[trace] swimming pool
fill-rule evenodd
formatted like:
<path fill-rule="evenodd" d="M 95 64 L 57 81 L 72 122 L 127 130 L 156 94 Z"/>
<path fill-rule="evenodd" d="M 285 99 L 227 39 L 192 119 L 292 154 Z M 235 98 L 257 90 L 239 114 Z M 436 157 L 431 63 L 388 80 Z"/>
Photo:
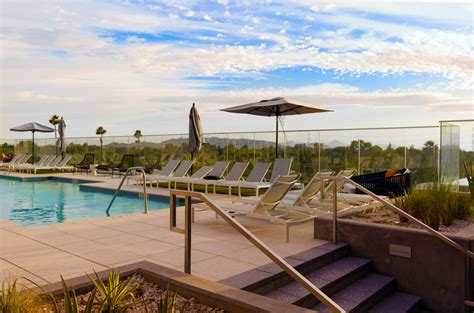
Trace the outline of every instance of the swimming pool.
<path fill-rule="evenodd" d="M 105 211 L 112 198 L 112 194 L 93 190 L 80 190 L 79 184 L 54 180 L 32 181 L 24 181 L 0 178 L 0 219 L 7 220 L 25 226 L 36 226 L 49 224 L 62 223 L 69 221 L 87 219 L 106 216 Z M 143 198 L 132 194 L 121 194 L 116 199 L 110 211 L 111 215 L 139 212 L 143 212 Z M 169 207 L 169 199 L 165 197 L 150 197 L 149 202 L 149 210 L 155 210 Z"/>

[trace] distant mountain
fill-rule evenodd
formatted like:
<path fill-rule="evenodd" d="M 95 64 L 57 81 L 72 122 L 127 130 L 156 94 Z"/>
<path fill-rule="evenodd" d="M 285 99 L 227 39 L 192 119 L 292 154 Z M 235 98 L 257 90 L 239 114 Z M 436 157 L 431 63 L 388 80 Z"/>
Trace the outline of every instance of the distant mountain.
<path fill-rule="evenodd" d="M 240 148 L 245 145 L 251 148 L 255 147 L 255 148 L 259 149 L 263 147 L 274 146 L 274 142 L 265 140 L 254 140 L 246 138 L 233 138 L 209 137 L 205 139 L 207 144 L 223 148 L 230 144 Z M 171 138 L 160 143 L 148 142 L 141 142 L 139 147 L 163 148 L 167 145 L 180 145 L 189 143 L 187 138 Z M 347 147 L 351 143 L 345 143 L 338 140 L 333 140 L 322 145 L 325 148 Z M 107 147 L 122 148 L 136 147 L 136 143 L 122 143 L 114 142 L 103 146 Z M 288 148 L 299 144 L 300 145 L 308 143 L 299 143 L 292 141 L 287 142 Z M 387 148 L 389 144 L 373 144 L 379 146 L 383 149 Z M 392 148 L 395 149 L 400 146 L 392 144 Z"/>

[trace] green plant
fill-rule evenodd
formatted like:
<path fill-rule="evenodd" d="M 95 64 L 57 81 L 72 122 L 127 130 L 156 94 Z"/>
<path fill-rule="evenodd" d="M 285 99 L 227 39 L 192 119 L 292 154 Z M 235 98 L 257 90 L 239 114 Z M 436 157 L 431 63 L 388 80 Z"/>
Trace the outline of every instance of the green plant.
<path fill-rule="evenodd" d="M 170 296 L 171 291 L 170 293 L 169 283 L 168 286 L 166 290 L 160 297 L 160 299 L 158 303 L 158 313 L 174 313 L 175 311 L 177 294 L 175 292 L 173 296 Z M 183 312 L 185 308 L 187 304 L 186 303 L 182 310 Z"/>
<path fill-rule="evenodd" d="M 29 313 L 40 312 L 40 310 L 44 305 L 40 296 L 29 289 L 24 285 L 19 283 L 18 279 L 9 278 L 2 282 L 0 294 L 0 312 L 5 313 Z"/>
<path fill-rule="evenodd" d="M 92 310 L 93 306 L 96 292 L 95 288 L 89 296 L 85 306 L 82 312 L 79 307 L 76 294 L 74 289 L 69 289 L 66 284 L 62 275 L 61 276 L 61 281 L 63 290 L 64 302 L 64 309 L 62 310 L 58 304 L 55 297 L 51 294 L 49 294 L 52 304 L 52 309 L 54 313 L 59 313 L 63 312 L 68 313 L 80 313 L 78 312 L 87 313 L 91 313 L 94 311 Z"/>
<path fill-rule="evenodd" d="M 453 186 L 447 184 L 433 183 L 424 188 L 413 190 L 394 200 L 395 205 L 411 215 L 419 219 L 434 229 L 438 229 L 441 223 L 449 227 L 456 219 L 468 219 L 471 213 L 471 201 L 469 196 L 457 193 L 453 191 Z M 400 222 L 407 222 L 406 217 L 400 216 Z"/>
<path fill-rule="evenodd" d="M 89 275 L 87 275 L 93 283 L 102 299 L 100 306 L 99 312 L 116 313 L 126 312 L 131 307 L 135 304 L 135 298 L 131 289 L 131 283 L 135 276 L 131 276 L 124 282 L 120 283 L 120 272 L 115 273 L 112 269 L 107 277 L 106 282 L 101 280 L 95 271 L 95 279 Z M 129 298 L 133 301 L 128 301 Z"/>

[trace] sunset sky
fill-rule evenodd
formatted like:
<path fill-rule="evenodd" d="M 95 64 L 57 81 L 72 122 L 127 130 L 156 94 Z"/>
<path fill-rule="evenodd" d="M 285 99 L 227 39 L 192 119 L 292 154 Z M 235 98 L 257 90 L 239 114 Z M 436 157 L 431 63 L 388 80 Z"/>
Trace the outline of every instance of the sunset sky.
<path fill-rule="evenodd" d="M 334 110 L 329 113 L 284 118 L 284 129 L 295 129 L 437 125 L 439 120 L 473 118 L 473 5 L 469 3 L 367 3 L 351 4 L 339 2 L 328 3 L 317 1 L 98 1 L 2 0 L 0 9 L 1 45 L 1 75 L 0 138 L 21 138 L 30 135 L 10 132 L 8 128 L 34 120 L 46 124 L 52 114 L 63 115 L 68 125 L 67 136 L 94 136 L 96 127 L 102 126 L 108 130 L 108 135 L 132 135 L 135 129 L 141 129 L 143 134 L 187 133 L 187 117 L 191 104 L 195 102 L 200 112 L 205 132 L 270 130 L 274 128 L 274 119 L 230 114 L 218 111 L 225 107 L 280 96 L 301 100 Z"/>

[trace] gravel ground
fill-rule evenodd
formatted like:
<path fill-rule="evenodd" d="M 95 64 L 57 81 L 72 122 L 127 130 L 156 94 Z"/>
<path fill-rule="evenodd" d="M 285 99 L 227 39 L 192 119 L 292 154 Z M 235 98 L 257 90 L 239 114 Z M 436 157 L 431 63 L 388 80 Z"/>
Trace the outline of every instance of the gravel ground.
<path fill-rule="evenodd" d="M 156 285 L 146 281 L 142 276 L 136 275 L 132 281 L 131 286 L 131 290 L 134 292 L 136 303 L 133 307 L 126 312 L 141 313 L 147 313 L 158 312 L 158 305 L 165 291 Z M 176 298 L 176 304 L 174 312 L 178 313 L 185 312 L 189 313 L 202 312 L 225 312 L 224 310 L 207 306 L 199 303 L 193 298 L 188 299 L 183 297 L 178 294 Z M 78 303 L 82 311 L 85 306 L 90 293 L 87 293 L 82 295 L 78 295 Z M 171 298 L 175 294 L 171 293 Z M 132 299 L 128 299 L 128 301 L 132 301 Z M 63 305 L 61 301 L 59 305 Z"/>
<path fill-rule="evenodd" d="M 367 221 L 375 223 L 409 227 L 421 229 L 418 225 L 410 222 L 405 223 L 401 223 L 399 218 L 397 214 L 389 210 L 382 208 L 374 211 L 367 211 L 351 215 L 344 218 L 359 220 Z M 459 220 L 455 219 L 453 224 L 448 227 L 444 225 L 440 225 L 439 231 L 445 233 L 454 234 L 458 233 L 469 226 L 474 224 L 474 220 Z"/>

